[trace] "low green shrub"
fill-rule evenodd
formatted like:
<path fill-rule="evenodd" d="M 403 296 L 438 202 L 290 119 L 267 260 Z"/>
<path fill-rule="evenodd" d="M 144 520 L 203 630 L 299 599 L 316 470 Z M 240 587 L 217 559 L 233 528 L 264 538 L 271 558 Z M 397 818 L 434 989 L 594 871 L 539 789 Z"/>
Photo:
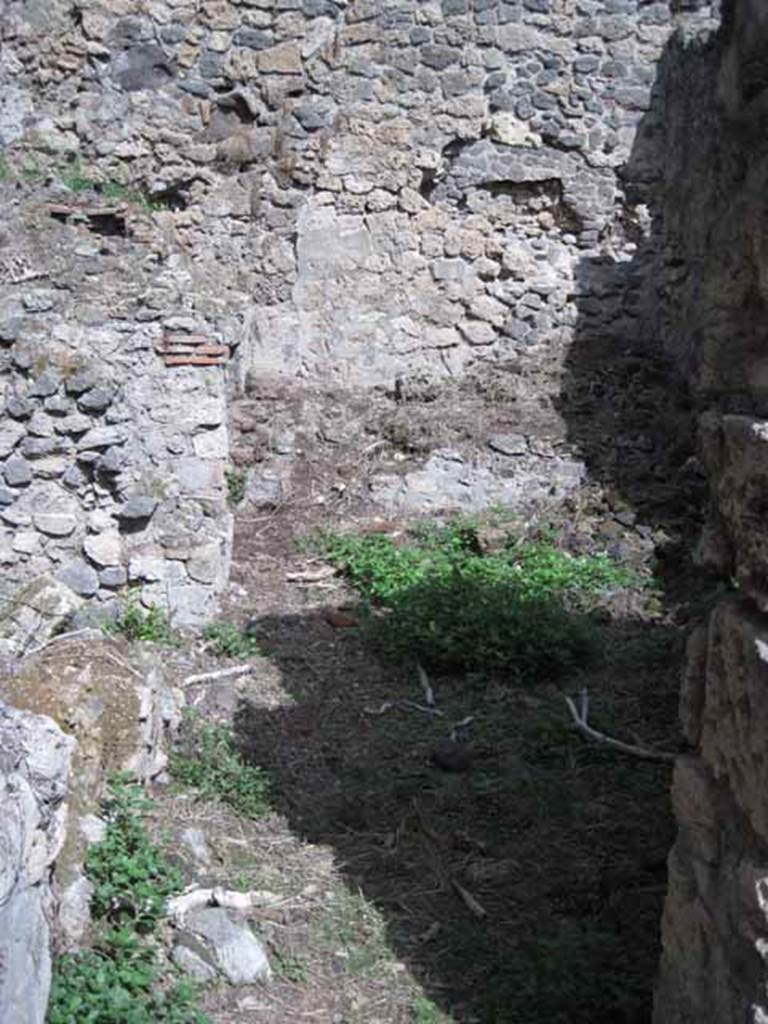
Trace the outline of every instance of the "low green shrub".
<path fill-rule="evenodd" d="M 573 556 L 557 547 L 551 539 L 517 541 L 513 538 L 499 551 L 483 555 L 475 525 L 462 519 L 446 527 L 421 527 L 400 543 L 381 535 L 361 536 L 325 534 L 316 539 L 316 546 L 332 564 L 339 566 L 363 597 L 369 612 L 366 625 L 369 635 L 384 654 L 395 660 L 417 660 L 439 669 L 466 671 L 506 670 L 520 681 L 543 676 L 548 679 L 578 666 L 599 651 L 598 632 L 588 613 L 605 591 L 639 582 L 633 575 L 603 554 Z"/>
<path fill-rule="evenodd" d="M 222 726 L 199 722 L 195 716 L 188 715 L 184 725 L 184 732 L 179 750 L 170 759 L 170 773 L 176 781 L 194 788 L 205 798 L 219 800 L 231 806 L 237 813 L 254 818 L 262 816 L 269 811 L 269 778 L 264 770 L 245 761 L 240 754 L 230 731 Z"/>

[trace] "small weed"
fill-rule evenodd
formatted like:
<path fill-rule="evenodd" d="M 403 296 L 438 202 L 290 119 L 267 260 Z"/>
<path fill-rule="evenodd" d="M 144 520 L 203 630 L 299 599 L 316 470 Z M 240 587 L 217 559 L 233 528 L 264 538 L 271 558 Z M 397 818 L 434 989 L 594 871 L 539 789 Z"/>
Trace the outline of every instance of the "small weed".
<path fill-rule="evenodd" d="M 144 608 L 136 595 L 131 595 L 123 603 L 117 618 L 104 624 L 103 629 L 108 634 L 120 633 L 130 641 L 146 641 L 169 646 L 178 646 L 180 641 L 177 632 L 172 628 L 169 617 L 165 612 L 153 605 Z"/>
<path fill-rule="evenodd" d="M 72 164 L 63 169 L 58 172 L 62 184 L 71 191 L 76 192 L 88 191 L 97 187 L 97 182 L 86 175 L 80 160 L 75 160 Z"/>
<path fill-rule="evenodd" d="M 208 1018 L 197 1009 L 197 987 L 182 980 L 173 985 L 165 984 L 162 962 L 149 936 L 163 915 L 167 896 L 182 889 L 182 876 L 151 843 L 141 817 L 150 805 L 140 787 L 122 775 L 111 780 L 103 811 L 108 826 L 103 841 L 91 847 L 86 858 L 86 872 L 94 887 L 91 908 L 100 935 L 94 949 L 61 956 L 56 962 L 47 1014 L 47 1024 L 196 1024 L 209 1024 Z"/>
<path fill-rule="evenodd" d="M 262 816 L 269 811 L 269 779 L 263 769 L 245 762 L 237 749 L 231 732 L 222 726 L 199 723 L 195 717 L 188 715 L 180 750 L 171 757 L 170 773 L 177 782 L 196 788 L 203 798 L 219 800 L 231 806 L 237 813 L 254 818 Z"/>
<path fill-rule="evenodd" d="M 308 973 L 307 966 L 301 958 L 289 955 L 282 955 L 278 953 L 275 956 L 273 962 L 275 973 L 288 981 L 296 983 L 305 983 L 308 977 Z"/>
<path fill-rule="evenodd" d="M 0 154 L 0 182 L 4 182 L 10 180 L 11 176 L 11 167 L 6 157 L 2 154 Z"/>
<path fill-rule="evenodd" d="M 204 636 L 215 654 L 224 657 L 243 659 L 260 654 L 260 649 L 257 639 L 242 629 L 231 623 L 225 622 L 211 623 L 204 630 Z"/>
<path fill-rule="evenodd" d="M 558 548 L 552 540 L 516 541 L 512 538 L 500 552 L 483 555 L 480 549 L 476 526 L 471 520 L 458 520 L 447 527 L 423 526 L 400 546 L 383 536 L 323 535 L 315 544 L 330 562 L 341 567 L 367 603 L 370 611 L 377 607 L 383 614 L 368 616 L 368 633 L 384 654 L 395 660 L 420 660 L 439 669 L 473 672 L 505 669 L 521 681 L 543 676 L 550 678 L 583 664 L 598 652 L 597 631 L 587 615 L 605 591 L 637 582 L 630 572 L 615 564 L 607 555 L 574 556 Z"/>
<path fill-rule="evenodd" d="M 227 488 L 229 504 L 234 507 L 239 504 L 244 500 L 247 484 L 247 471 L 234 469 L 225 470 L 225 479 Z"/>
<path fill-rule="evenodd" d="M 128 203 L 140 207 L 146 211 L 152 212 L 164 209 L 165 205 L 162 201 L 153 199 L 144 192 L 115 181 L 108 181 L 96 186 L 99 193 L 106 199 Z"/>
<path fill-rule="evenodd" d="M 418 997 L 415 1001 L 412 1008 L 413 1012 L 413 1024 L 454 1024 L 453 1018 L 444 1013 L 433 1001 L 425 997 Z"/>
<path fill-rule="evenodd" d="M 253 887 L 251 878 L 248 874 L 240 873 L 230 879 L 229 884 L 231 888 L 241 892 L 247 892 Z"/>

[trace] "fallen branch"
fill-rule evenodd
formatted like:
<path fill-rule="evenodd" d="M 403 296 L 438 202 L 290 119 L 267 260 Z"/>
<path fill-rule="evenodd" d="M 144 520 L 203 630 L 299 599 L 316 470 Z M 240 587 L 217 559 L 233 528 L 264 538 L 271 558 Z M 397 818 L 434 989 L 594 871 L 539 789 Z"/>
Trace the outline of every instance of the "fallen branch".
<path fill-rule="evenodd" d="M 202 907 L 213 906 L 244 911 L 257 907 L 267 907 L 279 905 L 282 897 L 265 890 L 253 890 L 245 892 L 229 890 L 218 887 L 213 888 L 195 889 L 171 898 L 167 902 L 167 910 L 169 915 L 175 918 L 181 918 L 191 911 Z"/>
<path fill-rule="evenodd" d="M 576 708 L 576 703 L 571 697 L 563 695 L 576 728 L 586 737 L 595 742 L 612 748 L 629 755 L 647 760 L 670 762 L 676 761 L 676 754 L 655 750 L 651 748 L 625 743 L 607 735 L 595 729 L 588 724 L 589 702 L 588 690 L 584 689 L 580 693 L 580 707 Z"/>
<path fill-rule="evenodd" d="M 244 675 L 253 670 L 255 666 L 249 663 L 248 664 L 229 668 L 206 673 L 197 674 L 186 677 L 182 682 L 182 687 L 186 687 L 192 685 L 200 683 L 213 683 L 227 678 L 231 678 Z"/>

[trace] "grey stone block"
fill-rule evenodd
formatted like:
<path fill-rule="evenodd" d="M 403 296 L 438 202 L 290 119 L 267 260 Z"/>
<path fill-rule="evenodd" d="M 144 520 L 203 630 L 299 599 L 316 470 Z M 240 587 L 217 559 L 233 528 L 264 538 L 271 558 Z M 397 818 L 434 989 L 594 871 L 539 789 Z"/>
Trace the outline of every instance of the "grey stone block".
<path fill-rule="evenodd" d="M 46 398 L 56 394 L 61 384 L 61 377 L 57 370 L 50 368 L 43 371 L 32 384 L 28 392 L 28 397 L 32 398 L 37 397 Z"/>
<path fill-rule="evenodd" d="M 99 576 L 93 568 L 83 561 L 79 560 L 68 565 L 58 573 L 57 579 L 79 595 L 85 597 L 93 596 L 97 592 L 99 585 Z"/>
<path fill-rule="evenodd" d="M 35 407 L 35 403 L 26 398 L 18 396 L 13 396 L 7 400 L 5 412 L 14 419 L 26 419 L 30 417 L 34 411 Z"/>
<path fill-rule="evenodd" d="M 119 511 L 119 516 L 121 520 L 130 521 L 136 521 L 150 518 L 158 505 L 158 501 L 154 497 L 143 495 L 131 497 Z"/>
<path fill-rule="evenodd" d="M 102 386 L 97 386 L 80 395 L 77 402 L 79 408 L 82 412 L 93 413 L 103 412 L 112 403 L 114 396 L 114 390 L 110 388 Z"/>
<path fill-rule="evenodd" d="M 18 457 L 12 457 L 5 462 L 3 469 L 3 474 L 6 484 L 12 487 L 16 487 L 28 485 L 32 480 L 32 470 L 30 465 L 24 458 Z"/>

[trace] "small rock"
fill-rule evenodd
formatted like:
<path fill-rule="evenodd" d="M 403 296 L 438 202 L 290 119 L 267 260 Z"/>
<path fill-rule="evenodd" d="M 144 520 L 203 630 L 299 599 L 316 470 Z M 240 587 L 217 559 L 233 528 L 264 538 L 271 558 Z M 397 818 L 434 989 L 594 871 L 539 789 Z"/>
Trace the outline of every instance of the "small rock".
<path fill-rule="evenodd" d="M 46 291 L 36 291 L 27 293 L 22 296 L 22 303 L 26 311 L 34 313 L 49 312 L 54 306 L 56 301 L 54 293 Z"/>
<path fill-rule="evenodd" d="M 216 978 L 217 971 L 194 951 L 183 945 L 177 945 L 172 948 L 171 957 L 175 964 L 185 972 L 201 982 L 210 982 Z"/>
<path fill-rule="evenodd" d="M 31 517 L 27 512 L 19 511 L 17 507 L 12 505 L 0 509 L 0 519 L 14 527 L 27 527 L 31 525 L 32 521 Z"/>
<path fill-rule="evenodd" d="M 49 438 L 27 437 L 21 442 L 20 448 L 21 454 L 27 458 L 40 458 L 59 453 L 62 449 L 62 443 L 59 439 Z"/>
<path fill-rule="evenodd" d="M 37 397 L 46 398 L 56 394 L 61 384 L 61 376 L 55 369 L 50 368 L 43 371 L 33 383 L 28 392 L 28 397 Z"/>
<path fill-rule="evenodd" d="M 472 752 L 464 743 L 446 742 L 434 750 L 431 755 L 431 760 L 434 765 L 445 772 L 460 773 L 468 771 L 472 762 Z"/>
<path fill-rule="evenodd" d="M 39 513 L 34 515 L 33 520 L 35 527 L 41 532 L 47 535 L 57 537 L 69 536 L 75 529 L 77 524 L 74 516 L 61 513 Z"/>
<path fill-rule="evenodd" d="M 125 463 L 125 454 L 119 447 L 111 447 L 102 455 L 96 460 L 95 467 L 98 472 L 111 475 L 118 474 Z"/>
<path fill-rule="evenodd" d="M 78 490 L 88 482 L 87 478 L 77 465 L 71 465 L 65 472 L 62 478 L 62 483 L 71 490 Z"/>
<path fill-rule="evenodd" d="M 147 519 L 151 517 L 157 507 L 158 501 L 154 497 L 144 495 L 133 497 L 127 501 L 125 505 L 120 509 L 119 514 L 120 519 L 132 521 Z"/>
<path fill-rule="evenodd" d="M 525 455 L 528 451 L 528 443 L 524 435 L 515 433 L 508 434 L 497 434 L 489 438 L 488 444 L 491 449 L 501 454 L 508 456 Z"/>
<path fill-rule="evenodd" d="M 21 424 L 14 421 L 0 424 L 0 458 L 8 456 L 15 447 L 19 441 L 25 434 L 25 429 Z"/>
<path fill-rule="evenodd" d="M 55 395 L 44 400 L 44 409 L 49 415 L 58 417 L 65 416 L 71 411 L 71 403 L 63 396 Z"/>
<path fill-rule="evenodd" d="M 17 496 L 15 492 L 3 486 L 0 486 L 0 505 L 6 506 L 11 504 L 15 500 Z"/>
<path fill-rule="evenodd" d="M 158 582 L 165 579 L 168 566 L 161 552 L 146 551 L 142 553 L 131 555 L 128 567 L 129 579 L 133 582 Z"/>
<path fill-rule="evenodd" d="M 6 414 L 15 419 L 26 419 L 31 416 L 35 408 L 35 404 L 27 398 L 17 396 L 13 396 L 6 401 Z"/>
<path fill-rule="evenodd" d="M 104 569 L 99 572 L 99 581 L 102 586 L 111 589 L 122 587 L 127 583 L 127 572 L 123 566 L 111 566 Z"/>
<path fill-rule="evenodd" d="M 35 552 L 39 546 L 40 542 L 40 537 L 36 532 L 23 530 L 15 533 L 13 537 L 12 546 L 13 550 L 22 554 L 31 554 Z"/>
<path fill-rule="evenodd" d="M 122 553 L 120 535 L 116 532 L 106 532 L 86 537 L 83 544 L 84 551 L 88 558 L 98 566 L 102 568 L 120 565 Z"/>
<path fill-rule="evenodd" d="M 68 467 L 68 462 L 65 457 L 50 456 L 41 458 L 35 462 L 35 476 L 44 479 L 54 479 L 63 475 Z"/>
<path fill-rule="evenodd" d="M 37 408 L 33 414 L 30 420 L 27 424 L 27 430 L 30 435 L 36 437 L 52 437 L 54 433 L 53 424 L 51 418 Z"/>
<path fill-rule="evenodd" d="M 30 464 L 24 458 L 18 457 L 12 457 L 6 461 L 3 467 L 3 474 L 6 484 L 11 487 L 15 487 L 28 485 L 32 480 L 32 472 Z"/>
<path fill-rule="evenodd" d="M 79 440 L 77 446 L 79 451 L 84 451 L 90 449 L 98 449 L 111 447 L 125 443 L 126 439 L 126 434 L 124 428 L 113 426 L 99 426 L 88 430 L 84 436 Z"/>
<path fill-rule="evenodd" d="M 92 423 L 91 419 L 83 414 L 77 413 L 73 413 L 53 425 L 57 433 L 64 434 L 84 434 L 92 427 Z"/>
<path fill-rule="evenodd" d="M 77 561 L 67 566 L 59 572 L 57 578 L 77 594 L 86 597 L 92 596 L 97 592 L 99 585 L 99 577 L 95 570 L 83 561 Z"/>
<path fill-rule="evenodd" d="M 65 390 L 68 394 L 77 395 L 81 394 L 96 386 L 98 379 L 94 371 L 90 370 L 85 370 L 79 372 L 65 380 Z"/>
<path fill-rule="evenodd" d="M 188 572 L 191 578 L 199 582 L 210 584 L 214 583 L 221 571 L 222 557 L 220 546 L 214 542 L 197 546 L 193 551 L 187 565 Z"/>
<path fill-rule="evenodd" d="M 205 908 L 185 916 L 183 928 L 179 932 L 179 946 L 190 948 L 205 962 L 214 967 L 232 984 L 251 984 L 268 979 L 271 975 L 270 965 L 263 947 L 246 923 L 234 921 L 224 908 Z"/>
<path fill-rule="evenodd" d="M 16 341 L 21 331 L 23 321 L 21 317 L 11 317 L 0 322 L 0 342 L 8 344 Z"/>
<path fill-rule="evenodd" d="M 114 390 L 104 387 L 96 387 L 82 394 L 78 400 L 78 407 L 82 412 L 95 413 L 103 412 L 112 402 L 114 395 Z"/>

